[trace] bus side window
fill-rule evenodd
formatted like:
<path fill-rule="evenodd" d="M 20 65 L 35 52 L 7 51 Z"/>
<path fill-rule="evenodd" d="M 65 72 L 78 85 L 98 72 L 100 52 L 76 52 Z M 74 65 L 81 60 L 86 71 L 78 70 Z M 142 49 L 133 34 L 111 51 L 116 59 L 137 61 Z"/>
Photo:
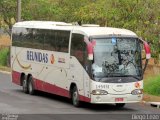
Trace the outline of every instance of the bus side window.
<path fill-rule="evenodd" d="M 32 39 L 33 34 L 32 33 L 32 29 L 26 28 L 20 27 L 22 28 L 13 28 L 13 32 L 12 39 L 13 43 L 12 41 L 13 46 L 21 47 L 25 47 L 32 48 L 33 42 L 33 37 Z"/>
<path fill-rule="evenodd" d="M 32 37 L 33 41 L 32 39 L 33 44 L 32 42 L 33 46 L 32 48 L 39 49 L 43 49 L 44 43 L 44 30 L 42 29 L 33 29 L 32 33 Z"/>
<path fill-rule="evenodd" d="M 75 56 L 84 68 L 86 63 L 87 58 L 86 49 L 86 45 L 84 41 L 83 42 L 84 38 L 84 35 L 78 34 L 74 34 L 73 32 L 72 36 L 71 47 L 71 56 Z"/>
<path fill-rule="evenodd" d="M 57 29 L 56 34 L 55 38 L 56 36 L 56 41 L 57 51 L 60 52 L 64 52 L 68 53 L 69 43 L 70 31 L 66 31 L 58 30 Z"/>
<path fill-rule="evenodd" d="M 56 50 L 55 47 L 56 47 L 55 40 L 55 31 L 53 30 L 45 30 L 44 44 L 44 50 L 50 50 L 55 51 Z"/>
<path fill-rule="evenodd" d="M 13 30 L 13 34 L 12 38 L 13 42 L 13 46 L 22 47 L 30 48 L 39 49 L 43 49 L 43 39 L 44 41 L 43 35 L 43 31 L 39 29 L 25 28 L 14 28 Z"/>
<path fill-rule="evenodd" d="M 54 30 L 45 30 L 44 46 L 45 51 L 46 50 L 50 50 L 60 52 L 68 52 L 69 43 L 70 31 Z"/>
<path fill-rule="evenodd" d="M 13 31 L 13 36 L 12 34 L 13 42 L 13 46 L 22 47 L 38 49 L 51 50 L 51 51 L 64 52 L 68 53 L 69 47 L 69 43 L 70 31 L 56 30 L 39 29 L 27 28 L 14 28 Z"/>

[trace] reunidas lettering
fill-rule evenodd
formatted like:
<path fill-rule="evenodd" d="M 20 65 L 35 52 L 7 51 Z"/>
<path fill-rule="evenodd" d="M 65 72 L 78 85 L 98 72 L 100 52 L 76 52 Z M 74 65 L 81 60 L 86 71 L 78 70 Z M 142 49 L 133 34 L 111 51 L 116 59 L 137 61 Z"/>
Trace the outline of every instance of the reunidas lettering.
<path fill-rule="evenodd" d="M 31 51 L 27 51 L 27 60 L 32 61 L 40 62 L 44 63 L 48 63 L 48 54 L 46 53 L 37 52 Z"/>

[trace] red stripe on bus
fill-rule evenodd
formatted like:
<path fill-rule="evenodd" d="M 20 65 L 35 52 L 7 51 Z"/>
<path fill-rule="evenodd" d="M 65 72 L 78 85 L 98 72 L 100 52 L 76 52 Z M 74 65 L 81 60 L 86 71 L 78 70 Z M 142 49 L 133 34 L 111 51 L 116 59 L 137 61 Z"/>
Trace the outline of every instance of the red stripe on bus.
<path fill-rule="evenodd" d="M 69 98 L 70 96 L 69 95 L 69 91 L 65 89 L 59 87 L 55 85 L 49 84 L 51 83 L 44 82 L 41 80 L 36 79 L 34 80 L 35 86 L 35 88 L 38 90 L 50 93 L 62 96 L 67 97 Z"/>
<path fill-rule="evenodd" d="M 18 85 L 20 85 L 20 73 L 15 71 L 12 71 L 12 82 Z"/>
<path fill-rule="evenodd" d="M 92 101 L 90 100 L 92 99 L 85 96 L 80 95 L 80 99 L 79 97 L 80 101 L 88 102 Z"/>
<path fill-rule="evenodd" d="M 61 88 L 57 86 L 43 81 L 35 78 L 33 78 L 34 82 L 34 86 L 36 90 L 43 91 L 49 93 L 58 95 L 70 98 L 70 94 L 69 90 L 67 90 L 63 88 Z M 19 79 L 21 74 L 19 72 L 13 71 L 12 72 L 12 82 L 16 84 L 20 85 L 20 79 Z M 91 99 L 82 95 L 79 96 L 80 101 L 89 102 L 91 101 Z"/>

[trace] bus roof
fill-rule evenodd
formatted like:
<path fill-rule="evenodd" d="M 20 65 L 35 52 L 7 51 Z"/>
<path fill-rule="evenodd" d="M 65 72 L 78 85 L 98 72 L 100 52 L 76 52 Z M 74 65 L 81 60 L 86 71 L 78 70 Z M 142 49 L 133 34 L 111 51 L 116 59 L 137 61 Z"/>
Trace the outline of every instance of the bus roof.
<path fill-rule="evenodd" d="M 130 36 L 137 37 L 137 35 L 133 32 L 129 30 L 125 29 L 116 28 L 108 27 L 99 27 L 96 25 L 88 25 L 88 24 L 84 26 L 83 25 L 81 26 L 72 25 L 71 23 L 48 21 L 25 21 L 21 22 L 15 23 L 13 27 L 23 27 L 28 28 L 45 29 L 61 30 L 65 30 L 72 31 L 72 33 L 76 33 L 83 34 L 89 37 L 92 36 L 114 36 L 112 35 L 119 36 Z"/>

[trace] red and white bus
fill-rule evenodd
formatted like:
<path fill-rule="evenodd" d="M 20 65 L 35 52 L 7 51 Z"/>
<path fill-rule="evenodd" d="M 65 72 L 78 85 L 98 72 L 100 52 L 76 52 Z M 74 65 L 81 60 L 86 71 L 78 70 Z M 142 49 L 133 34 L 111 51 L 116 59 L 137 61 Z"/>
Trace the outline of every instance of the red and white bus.
<path fill-rule="evenodd" d="M 133 32 L 129 30 L 109 27 L 100 27 L 96 25 L 87 25 L 77 26 L 62 22 L 33 21 L 25 21 L 23 22 L 19 22 L 14 25 L 12 31 L 11 63 L 12 71 L 12 82 L 21 86 L 22 86 L 24 93 L 34 94 L 36 90 L 59 95 L 71 98 L 74 106 L 79 106 L 81 101 L 97 104 L 104 104 L 113 103 L 122 108 L 127 103 L 132 103 L 141 101 L 143 96 L 143 76 L 144 70 L 142 66 L 142 44 L 146 52 L 146 62 L 150 57 L 150 49 L 148 43 L 138 38 L 138 36 Z"/>

